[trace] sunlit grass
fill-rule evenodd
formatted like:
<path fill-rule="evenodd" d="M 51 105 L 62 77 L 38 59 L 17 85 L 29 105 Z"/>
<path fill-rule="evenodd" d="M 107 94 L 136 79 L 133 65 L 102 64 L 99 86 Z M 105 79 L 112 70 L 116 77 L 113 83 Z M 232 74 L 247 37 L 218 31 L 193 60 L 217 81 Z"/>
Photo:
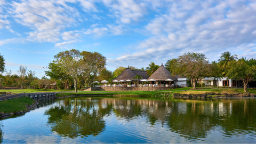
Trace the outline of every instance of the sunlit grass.
<path fill-rule="evenodd" d="M 23 92 L 28 93 L 44 92 L 59 92 L 70 91 L 74 91 L 72 90 L 61 90 L 47 89 L 46 90 L 42 89 L 1 89 L 0 92 L 5 92 L 20 93 L 25 93 Z"/>
<path fill-rule="evenodd" d="M 25 106 L 26 104 L 30 105 L 34 103 L 34 100 L 30 98 L 26 97 L 19 97 L 21 98 L 6 100 L 8 101 L 1 101 L 0 104 L 0 112 L 8 113 L 13 112 L 23 111 L 26 110 L 26 106 Z"/>

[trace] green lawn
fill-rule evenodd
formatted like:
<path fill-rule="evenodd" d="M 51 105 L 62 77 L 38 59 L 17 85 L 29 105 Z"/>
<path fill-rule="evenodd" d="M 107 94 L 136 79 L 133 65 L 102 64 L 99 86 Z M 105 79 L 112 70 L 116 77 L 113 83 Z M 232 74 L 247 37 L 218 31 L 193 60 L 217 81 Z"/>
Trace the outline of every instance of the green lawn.
<path fill-rule="evenodd" d="M 62 93 L 58 93 L 55 95 L 59 97 L 66 96 L 70 96 L 72 94 L 86 94 L 101 95 L 119 95 L 117 94 L 123 95 L 127 95 L 127 96 L 131 95 L 135 96 L 133 95 L 140 96 L 153 96 L 157 94 L 166 93 L 168 92 L 166 91 L 125 91 L 121 92 L 119 91 L 115 92 L 111 91 L 78 91 L 78 93 L 72 92 Z"/>
<path fill-rule="evenodd" d="M 244 89 L 242 88 L 203 88 L 203 89 L 199 87 L 197 90 L 193 90 L 179 91 L 180 90 L 176 91 L 177 93 L 186 94 L 202 94 L 211 92 L 220 93 L 220 94 L 225 93 L 231 94 L 232 93 L 244 93 Z M 256 89 L 248 88 L 247 90 L 248 92 L 256 94 Z M 191 87 L 187 89 L 192 89 Z"/>
<path fill-rule="evenodd" d="M 26 104 L 30 105 L 34 103 L 34 100 L 30 98 L 26 97 L 20 97 L 20 98 L 8 100 L 6 101 L 1 101 L 0 104 L 0 112 L 8 113 L 13 112 L 23 111 L 26 110 L 26 106 L 25 106 Z"/>
<path fill-rule="evenodd" d="M 61 90 L 47 89 L 46 90 L 42 89 L 9 89 L 11 90 L 7 89 L 1 89 L 0 92 L 5 92 L 20 93 L 25 93 L 23 92 L 27 93 L 31 93 L 42 92 L 60 92 L 71 91 L 75 91 L 73 90 Z"/>

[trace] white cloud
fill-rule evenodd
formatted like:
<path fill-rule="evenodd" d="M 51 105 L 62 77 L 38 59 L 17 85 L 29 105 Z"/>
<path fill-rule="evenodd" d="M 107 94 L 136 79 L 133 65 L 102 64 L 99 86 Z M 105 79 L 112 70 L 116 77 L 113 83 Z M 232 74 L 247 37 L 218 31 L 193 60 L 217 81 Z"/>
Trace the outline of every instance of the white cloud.
<path fill-rule="evenodd" d="M 115 16 L 119 18 L 119 20 L 123 23 L 131 23 L 131 21 L 137 21 L 141 18 L 143 17 L 143 16 L 146 12 L 146 7 L 145 3 L 141 2 L 139 2 L 132 0 L 103 0 L 103 3 L 112 10 Z"/>
<path fill-rule="evenodd" d="M 85 35 L 93 35 L 99 37 L 105 35 L 108 31 L 109 30 L 105 27 L 101 28 L 97 28 L 89 29 L 84 32 Z"/>
<path fill-rule="evenodd" d="M 13 63 L 6 63 L 6 66 L 18 66 L 22 65 L 28 67 L 28 68 L 41 69 L 45 69 L 44 66 L 38 65 L 28 65 Z"/>
<path fill-rule="evenodd" d="M 73 40 L 81 37 L 81 35 L 79 33 L 81 32 L 77 31 L 66 31 L 68 32 L 63 32 L 62 35 L 62 39 L 65 40 Z"/>
<path fill-rule="evenodd" d="M 13 43 L 23 43 L 25 40 L 21 38 L 14 38 L 10 39 L 0 40 L 0 46 L 4 44 Z"/>
<path fill-rule="evenodd" d="M 0 5 L 4 5 L 5 4 L 5 0 L 1 0 L 0 3 Z"/>
<path fill-rule="evenodd" d="M 35 40 L 41 41 L 54 42 L 59 40 L 59 37 L 60 31 L 67 27 L 71 26 L 76 20 L 74 19 L 77 15 L 77 11 L 73 8 L 68 6 L 64 3 L 62 3 L 58 1 L 54 1 L 46 0 L 48 1 L 32 0 L 25 0 L 20 3 L 16 2 L 11 3 L 12 8 L 12 12 L 10 12 L 17 22 L 29 27 L 34 30 L 33 32 L 29 32 L 30 39 Z"/>
<path fill-rule="evenodd" d="M 119 35 L 123 34 L 123 26 L 119 25 L 115 26 L 116 25 L 111 25 L 109 24 L 105 27 L 98 28 L 94 26 L 97 26 L 98 24 L 90 26 L 92 27 L 91 29 L 87 29 L 84 33 L 86 35 L 93 35 L 97 37 L 100 37 L 108 34 L 115 35 Z"/>
<path fill-rule="evenodd" d="M 56 43 L 55 46 L 58 47 L 62 47 L 68 44 L 75 43 L 77 41 L 73 40 L 75 41 L 69 41 L 60 43 Z"/>
<path fill-rule="evenodd" d="M 136 48 L 131 50 L 132 52 L 119 57 L 115 59 L 108 59 L 108 65 L 115 67 L 121 64 L 128 64 L 139 67 L 148 65 L 149 62 L 153 61 L 159 64 L 171 58 L 175 58 L 184 53 L 189 52 L 197 52 L 204 53 L 211 60 L 217 60 L 221 52 L 228 51 L 239 54 L 240 53 L 250 57 L 255 56 L 255 47 L 251 48 L 250 54 L 243 49 L 237 50 L 239 47 L 243 47 L 252 43 L 256 43 L 256 24 L 256 16 L 251 14 L 256 13 L 256 3 L 246 3 L 239 1 L 222 1 L 212 4 L 211 1 L 206 1 L 202 3 L 198 2 L 183 0 L 185 1 L 177 1 L 173 2 L 168 14 L 159 15 L 145 27 L 154 36 L 141 42 Z"/>
<path fill-rule="evenodd" d="M 93 1 L 89 0 L 78 0 L 81 4 L 84 9 L 84 11 L 97 11 L 97 10 L 94 4 L 93 5 Z"/>

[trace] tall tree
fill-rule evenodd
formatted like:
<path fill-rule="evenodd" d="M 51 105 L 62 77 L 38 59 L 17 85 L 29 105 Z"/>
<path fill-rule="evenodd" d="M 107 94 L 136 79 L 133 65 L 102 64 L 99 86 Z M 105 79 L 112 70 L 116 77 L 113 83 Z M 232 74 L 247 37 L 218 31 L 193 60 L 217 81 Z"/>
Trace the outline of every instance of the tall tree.
<path fill-rule="evenodd" d="M 221 71 L 223 71 L 222 74 L 224 77 L 226 75 L 226 71 L 227 67 L 229 64 L 229 63 L 238 59 L 237 56 L 238 55 L 231 55 L 231 53 L 227 51 L 227 52 L 222 53 L 220 59 L 218 60 L 220 68 L 224 69 Z"/>
<path fill-rule="evenodd" d="M 108 70 L 105 68 L 103 69 L 102 69 L 98 77 L 99 81 L 106 80 L 108 81 L 112 79 L 113 77 L 113 76 L 112 72 Z"/>
<path fill-rule="evenodd" d="M 5 69 L 5 60 L 3 56 L 3 55 L 0 54 L 0 72 L 3 73 Z"/>
<path fill-rule="evenodd" d="M 52 79 L 56 81 L 60 80 L 63 84 L 64 82 L 64 87 L 65 89 L 69 89 L 69 83 L 72 83 L 72 77 L 69 75 L 65 73 L 66 72 L 61 70 L 61 65 L 59 64 L 55 61 L 54 61 L 48 64 L 50 65 L 48 67 L 49 71 L 45 71 L 45 74 L 51 78 Z"/>
<path fill-rule="evenodd" d="M 210 64 L 210 68 L 209 75 L 207 76 L 212 77 L 214 77 L 215 80 L 219 80 L 222 76 L 222 70 L 216 61 L 214 61 Z M 216 83 L 217 85 L 218 88 L 218 83 Z"/>
<path fill-rule="evenodd" d="M 24 78 L 26 75 L 27 71 L 27 67 L 25 66 L 20 65 L 18 72 L 20 78 L 20 82 L 21 88 L 22 90 Z"/>
<path fill-rule="evenodd" d="M 203 78 L 209 75 L 209 73 L 210 67 L 208 61 L 205 59 L 207 59 L 204 54 L 198 53 L 189 53 L 189 52 L 179 56 L 179 57 L 173 66 L 173 74 L 176 75 L 182 75 L 192 80 L 193 88 L 194 89 L 196 89 L 196 84 L 198 80 L 198 79 Z"/>
<path fill-rule="evenodd" d="M 77 94 L 77 79 L 78 77 L 82 72 L 84 64 L 82 58 L 81 60 L 80 51 L 73 49 L 72 50 L 61 52 L 54 56 L 56 60 L 61 67 L 60 67 L 63 72 L 69 75 L 73 78 L 74 82 L 74 85 L 75 91 Z"/>
<path fill-rule="evenodd" d="M 83 81 L 82 78 L 85 77 L 90 80 L 94 80 L 95 76 L 99 73 L 101 69 L 105 67 L 106 62 L 106 58 L 99 53 L 95 52 L 90 52 L 82 51 L 80 54 L 80 51 L 73 49 L 72 50 L 61 52 L 54 56 L 55 60 L 54 62 L 58 64 L 60 68 L 63 73 L 68 75 L 71 76 L 74 82 L 75 93 L 76 91 L 77 93 L 77 85 L 78 79 L 80 83 Z"/>
<path fill-rule="evenodd" d="M 165 66 L 171 73 L 172 74 L 175 67 L 176 62 L 177 64 L 177 59 L 171 59 L 167 61 L 165 65 Z"/>
<path fill-rule="evenodd" d="M 256 78 L 256 65 L 253 63 L 256 63 L 255 59 L 247 60 L 243 58 L 237 61 L 233 61 L 229 64 L 226 76 L 231 79 L 241 79 L 243 80 L 244 88 L 244 92 L 247 92 L 247 88 L 248 82 Z"/>
<path fill-rule="evenodd" d="M 147 68 L 146 66 L 147 75 L 150 76 L 159 68 L 159 65 L 157 65 L 153 62 L 151 62 Z"/>
<path fill-rule="evenodd" d="M 106 58 L 104 56 L 97 52 L 90 52 L 84 51 L 80 53 L 82 54 L 81 55 L 84 63 L 84 72 L 83 74 L 86 79 L 86 80 L 89 86 L 95 79 L 95 78 L 105 66 L 106 64 Z"/>

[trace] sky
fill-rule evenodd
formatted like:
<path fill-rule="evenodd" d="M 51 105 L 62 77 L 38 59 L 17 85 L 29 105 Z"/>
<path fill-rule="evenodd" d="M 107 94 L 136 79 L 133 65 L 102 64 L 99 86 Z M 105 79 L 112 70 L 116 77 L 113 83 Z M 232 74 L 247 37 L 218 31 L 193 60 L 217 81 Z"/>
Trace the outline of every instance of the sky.
<path fill-rule="evenodd" d="M 41 77 L 45 75 L 46 68 L 50 62 L 54 60 L 54 55 L 62 51 L 73 49 L 84 51 L 98 52 L 107 58 L 107 69 L 113 71 L 119 66 L 128 67 L 128 65 L 138 68 L 147 67 L 151 61 L 159 65 L 165 64 L 168 59 L 176 58 L 180 55 L 189 52 L 203 53 L 210 61 L 217 60 L 223 52 L 228 51 L 239 56 L 237 57 L 255 58 L 256 54 L 256 0 L 0 0 L 0 54 L 4 56 L 6 64 L 4 67 L 15 75 L 20 65 L 27 66 L 28 70 L 32 70 L 36 72 L 36 76 Z"/>

